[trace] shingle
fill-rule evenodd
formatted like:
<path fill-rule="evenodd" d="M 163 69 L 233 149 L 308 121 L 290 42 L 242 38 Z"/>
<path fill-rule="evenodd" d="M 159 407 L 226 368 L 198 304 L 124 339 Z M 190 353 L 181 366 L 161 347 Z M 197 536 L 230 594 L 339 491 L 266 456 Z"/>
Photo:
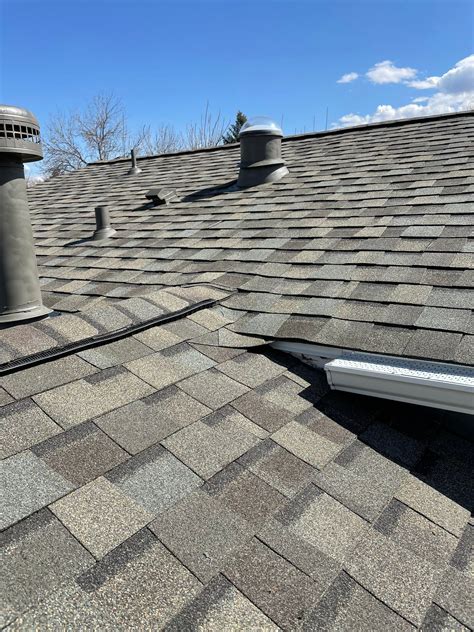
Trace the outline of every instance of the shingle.
<path fill-rule="evenodd" d="M 458 504 L 432 486 L 413 476 L 409 476 L 394 496 L 418 512 L 455 535 L 460 536 L 469 518 L 469 511 Z"/>
<path fill-rule="evenodd" d="M 248 418 L 269 432 L 274 432 L 280 428 L 294 417 L 294 414 L 282 407 L 275 404 L 265 397 L 252 390 L 232 402 L 232 406 Z"/>
<path fill-rule="evenodd" d="M 162 351 L 131 362 L 126 363 L 126 367 L 133 373 L 156 388 L 160 389 L 183 379 L 193 374 L 207 369 L 216 364 L 206 356 L 191 347 L 186 342 L 182 344 L 168 348 Z"/>
<path fill-rule="evenodd" d="M 42 322 L 37 326 L 53 337 L 57 336 L 68 342 L 72 342 L 92 337 L 98 333 L 98 329 L 79 316 L 71 314 L 61 314 L 59 317 Z"/>
<path fill-rule="evenodd" d="M 72 485 L 29 451 L 25 451 L 5 459 L 1 465 L 1 488 L 3 492 L 0 528 L 5 528 L 61 497 L 72 489 Z"/>
<path fill-rule="evenodd" d="M 47 350 L 57 346 L 57 341 L 39 328 L 39 325 L 34 326 L 25 324 L 21 324 L 2 331 L 2 345 L 7 345 L 12 352 L 10 357 L 21 357 Z"/>
<path fill-rule="evenodd" d="M 416 327 L 465 332 L 467 328 L 471 314 L 471 310 L 466 310 L 447 308 L 425 307 L 421 315 L 415 323 Z"/>
<path fill-rule="evenodd" d="M 196 349 L 213 360 L 217 363 L 222 363 L 227 361 L 245 352 L 244 349 L 234 348 L 218 347 L 201 344 L 199 344 L 192 342 L 191 345 Z"/>
<path fill-rule="evenodd" d="M 0 421 L 0 454 L 1 458 L 5 458 L 23 450 L 45 439 L 61 432 L 61 428 L 55 423 L 33 402 L 28 399 L 8 405 L 2 408 L 0 412 L 1 416 Z"/>
<path fill-rule="evenodd" d="M 435 565 L 442 568 L 447 565 L 456 546 L 458 539 L 394 498 L 385 509 L 375 524 L 376 529 L 404 547 L 410 549 L 419 556 Z"/>
<path fill-rule="evenodd" d="M 43 363 L 0 378 L 0 384 L 17 399 L 23 398 L 87 376 L 97 372 L 97 369 L 77 356 L 72 355 L 50 362 Z"/>
<path fill-rule="evenodd" d="M 257 630 L 261 632 L 276 632 L 280 629 L 223 576 L 218 576 L 205 587 L 192 602 L 181 611 L 166 627 L 167 632 L 182 632 L 198 628 L 204 632 L 211 632 L 211 630 Z"/>
<path fill-rule="evenodd" d="M 162 629 L 169 620 L 196 595 L 201 587 L 200 582 L 145 529 L 132 537 L 109 554 L 93 568 L 83 574 L 77 581 L 82 589 L 90 593 L 91 598 L 103 611 L 113 614 L 116 625 L 115 629 Z"/>
<path fill-rule="evenodd" d="M 461 363 L 470 365 L 473 363 L 474 355 L 474 335 L 465 335 L 455 350 L 454 356 L 454 360 Z"/>
<path fill-rule="evenodd" d="M 118 365 L 147 355 L 153 352 L 151 349 L 132 337 L 130 337 L 97 347 L 80 352 L 78 355 L 86 361 L 100 369 L 104 369 Z"/>
<path fill-rule="evenodd" d="M 252 534 L 252 530 L 247 522 L 212 497 L 202 492 L 197 492 L 190 495 L 159 516 L 149 527 L 172 553 L 203 582 L 209 581 L 219 570 L 226 559 L 245 544 Z"/>
<path fill-rule="evenodd" d="M 449 630 L 451 632 L 468 632 L 468 629 L 444 610 L 439 607 L 435 604 L 432 604 L 426 615 L 421 628 L 435 632 L 445 632 Z"/>
<path fill-rule="evenodd" d="M 325 630 L 335 632 L 351 632 L 355 630 L 393 630 L 408 632 L 416 630 L 408 622 L 378 600 L 344 572 L 341 572 L 321 600 L 305 621 L 305 630 Z"/>
<path fill-rule="evenodd" d="M 43 442 L 32 448 L 32 452 L 41 459 L 52 469 L 76 486 L 83 485 L 129 458 L 129 455 L 110 439 L 91 422 L 86 422 Z"/>
<path fill-rule="evenodd" d="M 474 527 L 470 524 L 468 524 L 465 529 L 458 543 L 450 562 L 452 566 L 459 570 L 464 572 L 474 578 L 474 559 L 472 554 L 474 549 Z"/>
<path fill-rule="evenodd" d="M 251 422 L 230 407 L 225 407 L 205 418 L 205 422 L 199 421 L 177 432 L 163 441 L 163 445 L 201 477 L 207 479 L 255 445 L 259 440 L 252 427 Z"/>
<path fill-rule="evenodd" d="M 474 579 L 466 574 L 454 569 L 448 569 L 445 574 L 433 600 L 446 611 L 469 629 L 473 629 L 474 625 L 474 609 L 472 601 L 472 596 L 474 593 Z"/>
<path fill-rule="evenodd" d="M 372 425 L 359 436 L 360 440 L 381 453 L 389 456 L 391 460 L 406 466 L 410 467 L 419 461 L 425 449 L 423 445 L 415 439 L 406 435 L 387 425 L 382 423 L 378 423 Z"/>
<path fill-rule="evenodd" d="M 182 342 L 182 337 L 174 333 L 169 331 L 162 326 L 157 326 L 135 334 L 134 338 L 151 348 L 157 351 L 170 347 Z"/>
<path fill-rule="evenodd" d="M 215 410 L 234 400 L 248 391 L 247 387 L 231 379 L 221 372 L 213 369 L 208 370 L 193 376 L 179 383 L 179 388 L 183 390 L 189 395 L 196 399 L 207 406 Z"/>
<path fill-rule="evenodd" d="M 9 580 L 3 583 L 2 594 L 7 614 L 17 615 L 34 606 L 52 592 L 58 590 L 63 582 L 72 579 L 94 564 L 94 559 L 50 512 L 44 509 L 11 528 L 3 534 L 2 573 Z"/>
<path fill-rule="evenodd" d="M 307 542 L 332 559 L 342 563 L 367 532 L 368 528 L 368 523 L 334 499 L 310 484 L 276 514 L 276 519 L 286 526 L 290 531 L 303 540 Z"/>
<path fill-rule="evenodd" d="M 370 531 L 356 549 L 345 567 L 350 575 L 367 590 L 393 610 L 415 625 L 420 626 L 439 584 L 442 575 L 439 569 L 409 550 L 376 531 Z"/>
<path fill-rule="evenodd" d="M 235 380 L 240 382 L 249 387 L 254 388 L 272 377 L 276 377 L 284 372 L 287 368 L 262 355 L 247 353 L 238 356 L 219 365 L 216 368 Z"/>
<path fill-rule="evenodd" d="M 254 540 L 247 548 L 242 550 L 224 570 L 224 574 L 244 595 L 277 624 L 284 629 L 295 629 L 307 613 L 314 605 L 319 595 L 315 582 L 257 540 Z M 272 580 L 270 588 L 267 581 L 271 576 Z"/>
<path fill-rule="evenodd" d="M 315 470 L 309 465 L 289 452 L 268 439 L 251 449 L 238 459 L 238 463 L 258 476 L 285 496 L 292 497 L 308 484 L 315 474 Z"/>
<path fill-rule="evenodd" d="M 220 503 L 245 520 L 256 527 L 266 521 L 287 500 L 272 487 L 249 471 L 245 469 L 236 463 L 232 463 L 223 470 L 210 479 L 202 488 L 205 492 L 218 499 Z"/>
<path fill-rule="evenodd" d="M 162 390 L 106 414 L 96 419 L 95 423 L 115 441 L 130 453 L 135 454 L 167 437 L 175 432 L 208 414 L 212 411 L 182 391 L 175 386 L 170 386 Z"/>
<path fill-rule="evenodd" d="M 12 397 L 7 393 L 5 389 L 0 386 L 0 406 L 5 406 L 10 403 L 14 401 Z"/>
<path fill-rule="evenodd" d="M 68 428 L 117 408 L 135 400 L 150 394 L 154 389 L 150 386 L 122 367 L 114 367 L 80 380 L 64 385 L 34 396 L 34 400 L 56 421 L 64 428 Z"/>
<path fill-rule="evenodd" d="M 333 442 L 314 432 L 305 426 L 295 421 L 291 421 L 273 434 L 271 438 L 277 443 L 300 459 L 317 468 L 322 468 L 340 452 L 341 446 Z"/>
<path fill-rule="evenodd" d="M 458 333 L 436 331 L 423 329 L 416 330 L 405 348 L 405 354 L 412 357 L 446 361 L 453 360 L 462 338 L 462 334 Z"/>
<path fill-rule="evenodd" d="M 100 477 L 68 495 L 51 505 L 51 510 L 74 536 L 96 557 L 102 557 L 136 532 L 152 519 L 152 515 L 124 494 L 114 485 L 105 479 Z"/>
<path fill-rule="evenodd" d="M 152 515 L 157 515 L 188 494 L 202 483 L 201 479 L 182 463 L 159 445 L 150 448 L 117 467 L 107 474 L 107 479 L 115 484 L 122 492 Z"/>

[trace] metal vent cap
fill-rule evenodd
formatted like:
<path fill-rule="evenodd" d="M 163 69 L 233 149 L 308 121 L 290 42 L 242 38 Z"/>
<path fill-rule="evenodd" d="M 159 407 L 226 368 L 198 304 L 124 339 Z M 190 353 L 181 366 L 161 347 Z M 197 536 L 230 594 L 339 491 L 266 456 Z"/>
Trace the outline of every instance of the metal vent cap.
<path fill-rule="evenodd" d="M 7 105 L 0 105 L 0 154 L 15 154 L 21 157 L 21 162 L 28 162 L 40 160 L 43 158 L 39 123 L 34 115 L 29 111 L 19 107 Z"/>
<path fill-rule="evenodd" d="M 283 136 L 282 130 L 276 123 L 276 122 L 269 117 L 265 116 L 255 116 L 248 119 L 242 127 L 240 131 L 240 136 L 254 134 L 267 134 L 279 136 Z"/>

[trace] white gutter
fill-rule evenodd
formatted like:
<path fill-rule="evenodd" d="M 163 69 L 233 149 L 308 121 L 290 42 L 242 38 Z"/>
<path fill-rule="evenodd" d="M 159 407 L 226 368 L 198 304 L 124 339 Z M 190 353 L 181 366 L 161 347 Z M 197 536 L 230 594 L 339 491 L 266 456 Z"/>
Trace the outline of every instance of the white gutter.
<path fill-rule="evenodd" d="M 466 366 L 361 353 L 341 349 L 294 342 L 276 342 L 271 345 L 277 349 L 288 352 L 315 366 L 325 369 L 329 385 L 333 389 L 352 392 L 474 415 L 474 369 Z"/>

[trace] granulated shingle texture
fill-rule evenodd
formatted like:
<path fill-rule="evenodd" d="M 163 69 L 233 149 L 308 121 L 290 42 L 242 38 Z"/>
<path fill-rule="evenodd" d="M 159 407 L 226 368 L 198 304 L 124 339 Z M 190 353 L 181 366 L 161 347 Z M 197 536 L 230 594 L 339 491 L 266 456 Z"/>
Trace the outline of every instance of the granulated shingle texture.
<path fill-rule="evenodd" d="M 324 373 L 264 347 L 268 341 L 281 339 L 385 354 L 472 364 L 471 236 L 474 175 L 468 149 L 474 136 L 474 116 L 466 113 L 284 139 L 282 152 L 291 172 L 278 183 L 242 190 L 233 188 L 239 155 L 238 146 L 141 159 L 139 177 L 127 177 L 127 159 L 96 164 L 36 186 L 29 195 L 44 302 L 58 313 L 46 320 L 4 328 L 0 335 L 0 417 L 6 426 L 1 508 L 7 582 L 5 623 L 13 630 L 48 629 L 296 630 L 459 629 L 472 627 L 471 570 L 472 444 L 452 433 L 468 427 L 466 417 L 329 389 Z M 99 203 L 109 205 L 117 233 L 110 241 L 89 242 L 95 222 L 90 210 Z M 159 178 L 177 189 L 177 200 L 167 207 L 145 204 L 144 194 Z M 38 356 L 28 369 L 10 363 L 50 348 L 67 355 L 53 360 Z M 68 344 L 86 340 L 79 357 Z"/>

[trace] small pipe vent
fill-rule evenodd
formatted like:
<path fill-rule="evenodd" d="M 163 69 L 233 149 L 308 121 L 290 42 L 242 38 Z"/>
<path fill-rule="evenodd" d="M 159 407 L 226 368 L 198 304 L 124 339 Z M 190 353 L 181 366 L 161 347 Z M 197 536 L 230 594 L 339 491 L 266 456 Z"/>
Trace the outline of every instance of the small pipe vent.
<path fill-rule="evenodd" d="M 128 175 L 135 175 L 140 174 L 142 170 L 137 166 L 137 162 L 135 149 L 131 149 L 131 161 L 132 165 L 128 172 Z"/>
<path fill-rule="evenodd" d="M 9 323 L 41 317 L 51 311 L 43 305 L 42 301 L 35 254 L 33 236 L 29 212 L 23 163 L 41 160 L 43 158 L 39 124 L 31 112 L 15 106 L 0 105 L 0 323 Z"/>
<path fill-rule="evenodd" d="M 109 211 L 105 206 L 100 206 L 95 208 L 96 228 L 93 235 L 93 240 L 95 241 L 109 238 L 116 234 L 116 230 L 111 227 Z"/>
<path fill-rule="evenodd" d="M 241 158 L 239 178 L 237 183 L 239 187 L 249 187 L 277 181 L 289 173 L 281 154 L 281 141 L 283 134 L 279 126 L 273 121 L 266 117 L 255 117 L 248 120 L 243 126 L 240 132 L 240 138 Z"/>

